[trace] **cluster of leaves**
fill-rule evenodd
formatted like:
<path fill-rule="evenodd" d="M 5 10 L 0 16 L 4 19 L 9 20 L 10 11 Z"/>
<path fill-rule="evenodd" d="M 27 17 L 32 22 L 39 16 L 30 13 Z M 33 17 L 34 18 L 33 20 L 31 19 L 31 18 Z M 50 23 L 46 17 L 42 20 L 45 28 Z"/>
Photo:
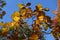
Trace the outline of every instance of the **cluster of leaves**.
<path fill-rule="evenodd" d="M 4 0 L 0 0 L 0 17 L 2 20 L 3 16 L 7 13 L 1 9 L 6 5 L 6 2 Z"/>
<path fill-rule="evenodd" d="M 52 21 L 53 26 L 52 33 L 56 40 L 59 40 L 60 36 L 60 13 L 57 13 L 53 20 Z"/>
<path fill-rule="evenodd" d="M 58 29 L 60 29 L 58 27 L 54 25 L 54 27 L 52 27 L 53 25 L 52 26 L 53 22 L 55 25 L 56 21 L 54 21 L 52 22 L 51 18 L 49 16 L 45 15 L 45 11 L 47 11 L 48 13 L 49 9 L 47 8 L 43 8 L 41 4 L 36 5 L 36 8 L 33 12 L 32 10 L 29 6 L 32 4 L 30 3 L 25 4 L 27 5 L 22 4 L 18 4 L 19 10 L 20 11 L 16 11 L 12 14 L 11 18 L 12 16 L 12 22 L 6 22 L 8 23 L 0 22 L 0 26 L 2 26 L 2 29 L 0 31 L 0 36 L 5 37 L 6 36 L 8 40 L 39 40 L 37 39 L 45 40 L 43 36 L 42 28 L 43 26 L 45 31 L 46 30 L 49 28 L 53 28 L 52 33 L 53 34 L 55 34 L 55 31 L 58 30 L 56 33 L 60 32 L 59 31 Z M 28 21 L 24 21 L 27 19 L 31 18 L 32 18 L 33 22 L 32 25 L 30 25 L 26 22 Z M 37 17 L 36 18 L 34 21 L 33 18 L 33 17 Z M 33 28 L 28 28 L 31 26 Z M 56 34 L 59 35 L 60 35 L 60 34 Z M 57 28 L 56 29 L 56 27 L 57 27 Z M 55 35 L 54 36 L 55 38 Z"/>

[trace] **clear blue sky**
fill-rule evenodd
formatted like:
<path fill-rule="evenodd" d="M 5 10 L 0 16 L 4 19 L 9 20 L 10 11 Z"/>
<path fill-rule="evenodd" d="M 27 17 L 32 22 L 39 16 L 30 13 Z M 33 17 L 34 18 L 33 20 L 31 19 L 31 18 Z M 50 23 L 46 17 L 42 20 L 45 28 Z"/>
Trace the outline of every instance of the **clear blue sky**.
<path fill-rule="evenodd" d="M 54 16 L 52 13 L 52 10 L 56 10 L 57 8 L 57 0 L 6 0 L 6 4 L 7 3 L 5 7 L 2 9 L 6 11 L 6 15 L 2 18 L 4 19 L 0 19 L 0 22 L 3 21 L 5 22 L 12 21 L 11 16 L 11 15 L 14 11 L 18 11 L 19 9 L 17 5 L 19 3 L 21 3 L 25 4 L 29 2 L 31 2 L 32 6 L 31 4 L 31 8 L 34 10 L 36 5 L 40 3 L 40 5 L 41 3 L 43 7 L 46 7 L 50 9 L 50 11 L 45 13 L 47 14 L 45 15 L 49 15 L 52 19 Z M 54 39 L 51 34 L 45 34 L 46 39 L 49 40 L 54 40 Z M 23 1 L 24 2 L 22 2 L 22 1 Z M 31 20 L 30 19 L 30 21 L 31 21 Z M 29 23 L 30 23 L 30 22 L 29 21 Z"/>

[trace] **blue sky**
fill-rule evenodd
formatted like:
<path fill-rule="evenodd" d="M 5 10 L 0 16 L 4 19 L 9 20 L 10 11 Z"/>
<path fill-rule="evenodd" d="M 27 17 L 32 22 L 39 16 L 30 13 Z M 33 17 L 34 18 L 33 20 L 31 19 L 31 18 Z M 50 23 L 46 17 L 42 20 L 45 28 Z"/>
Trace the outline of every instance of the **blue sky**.
<path fill-rule="evenodd" d="M 6 0 L 6 4 L 7 3 L 5 7 L 2 9 L 6 11 L 6 15 L 2 18 L 4 19 L 0 19 L 0 23 L 2 21 L 7 22 L 12 21 L 11 16 L 11 15 L 14 11 L 18 11 L 19 9 L 17 5 L 18 3 L 22 3 L 25 4 L 29 2 L 33 5 L 31 5 L 32 10 L 34 10 L 36 5 L 40 3 L 40 5 L 41 3 L 43 7 L 46 7 L 50 9 L 50 11 L 45 13 L 47 14 L 45 15 L 49 15 L 52 19 L 54 16 L 54 14 L 52 14 L 52 10 L 56 10 L 57 8 L 57 0 Z M 47 40 L 54 40 L 53 36 L 50 34 L 46 34 L 45 36 Z M 31 20 L 30 19 L 30 21 L 31 21 Z M 29 21 L 29 23 L 30 23 L 30 22 Z"/>

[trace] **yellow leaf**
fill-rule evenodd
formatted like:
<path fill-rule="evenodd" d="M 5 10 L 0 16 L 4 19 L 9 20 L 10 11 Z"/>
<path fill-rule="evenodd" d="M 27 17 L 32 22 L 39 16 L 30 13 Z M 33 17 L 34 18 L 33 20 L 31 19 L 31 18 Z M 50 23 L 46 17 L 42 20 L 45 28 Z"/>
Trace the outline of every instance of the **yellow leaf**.
<path fill-rule="evenodd" d="M 45 16 L 40 16 L 38 17 L 40 21 L 43 21 L 44 17 Z"/>
<path fill-rule="evenodd" d="M 18 22 L 20 19 L 21 18 L 16 16 L 13 18 L 13 22 L 14 21 Z"/>
<path fill-rule="evenodd" d="M 12 18 L 16 16 L 18 16 L 19 18 L 20 14 L 20 13 L 16 11 L 12 14 Z"/>
<path fill-rule="evenodd" d="M 7 28 L 2 28 L 2 33 L 9 31 L 9 29 Z"/>
<path fill-rule="evenodd" d="M 20 13 L 16 11 L 16 12 L 13 13 L 12 16 L 13 21 L 19 21 L 20 19 Z"/>
<path fill-rule="evenodd" d="M 39 11 L 43 11 L 41 10 L 43 9 L 41 4 L 38 4 L 37 6 L 39 9 Z"/>
<path fill-rule="evenodd" d="M 39 24 L 39 20 L 34 21 L 37 23 L 35 24 Z"/>
<path fill-rule="evenodd" d="M 22 16 L 26 15 L 26 9 L 21 9 L 20 12 Z"/>
<path fill-rule="evenodd" d="M 24 7 L 24 4 L 18 4 L 18 6 L 20 9 Z"/>
<path fill-rule="evenodd" d="M 0 22 L 0 26 L 2 26 L 2 28 L 5 24 L 6 23 Z"/>

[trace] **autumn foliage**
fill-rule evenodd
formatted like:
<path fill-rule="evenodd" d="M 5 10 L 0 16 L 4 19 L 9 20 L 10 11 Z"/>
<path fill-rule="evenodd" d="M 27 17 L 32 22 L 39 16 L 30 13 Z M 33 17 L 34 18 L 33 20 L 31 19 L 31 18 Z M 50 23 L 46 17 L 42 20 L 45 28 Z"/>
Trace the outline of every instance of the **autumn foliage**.
<path fill-rule="evenodd" d="M 18 4 L 19 10 L 20 11 L 16 11 L 11 15 L 12 19 L 12 22 L 6 22 L 8 23 L 0 22 L 0 26 L 2 26 L 2 29 L 0 31 L 0 36 L 3 37 L 7 37 L 7 40 L 38 40 L 39 39 L 44 40 L 46 39 L 42 36 L 44 36 L 42 31 L 42 27 L 43 27 L 45 31 L 49 28 L 53 30 L 51 32 L 55 38 L 58 39 L 59 36 L 60 38 L 60 30 L 59 32 L 60 25 L 58 25 L 60 22 L 58 17 L 58 20 L 53 19 L 52 21 L 51 18 L 45 14 L 45 10 L 47 12 L 50 10 L 47 8 L 43 8 L 41 4 L 37 4 L 36 7 L 35 11 L 34 9 L 33 11 L 29 6 L 32 4 L 30 3 L 25 4 L 27 5 L 22 4 Z M 26 19 L 30 19 L 28 18 L 32 18 L 33 21 L 31 25 L 28 24 L 28 23 Z M 34 20 L 33 17 L 37 18 Z M 53 26 L 53 24 L 54 24 L 54 25 Z M 30 27 L 31 26 L 31 29 Z"/>

